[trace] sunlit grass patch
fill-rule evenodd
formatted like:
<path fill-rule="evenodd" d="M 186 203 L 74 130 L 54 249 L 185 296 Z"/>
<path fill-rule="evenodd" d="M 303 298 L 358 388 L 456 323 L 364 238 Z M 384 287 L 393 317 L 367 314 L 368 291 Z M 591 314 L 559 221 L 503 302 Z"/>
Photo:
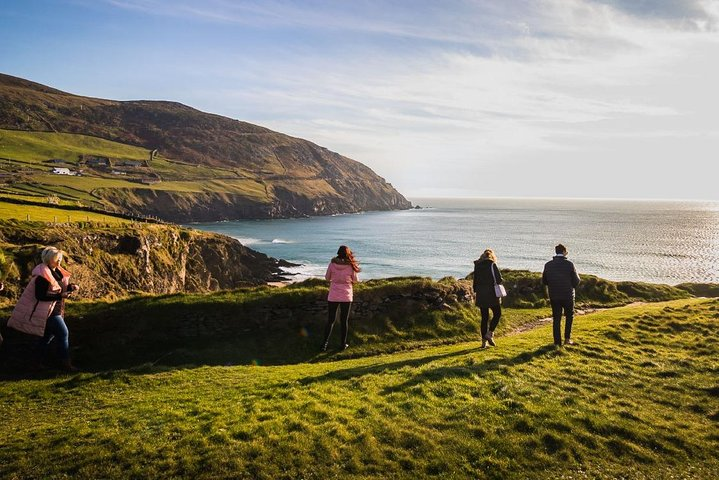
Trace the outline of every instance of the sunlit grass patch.
<path fill-rule="evenodd" d="M 94 222 L 99 222 L 107 224 L 120 224 L 129 222 L 130 221 L 119 217 L 81 210 L 73 210 L 60 208 L 10 203 L 4 202 L 0 199 L 0 220 L 7 220 L 11 219 L 25 221 L 61 223 Z"/>

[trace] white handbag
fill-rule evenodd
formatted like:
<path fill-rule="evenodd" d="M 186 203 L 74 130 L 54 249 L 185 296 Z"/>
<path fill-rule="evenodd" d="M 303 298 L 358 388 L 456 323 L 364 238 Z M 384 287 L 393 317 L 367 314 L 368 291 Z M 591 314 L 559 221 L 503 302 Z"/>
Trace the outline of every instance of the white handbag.
<path fill-rule="evenodd" d="M 508 296 L 507 295 L 506 290 L 504 286 L 500 284 L 497 284 L 496 278 L 494 272 L 494 263 L 493 263 L 491 264 L 490 265 L 490 270 L 492 274 L 494 281 L 494 288 L 496 297 L 500 298 Z"/>

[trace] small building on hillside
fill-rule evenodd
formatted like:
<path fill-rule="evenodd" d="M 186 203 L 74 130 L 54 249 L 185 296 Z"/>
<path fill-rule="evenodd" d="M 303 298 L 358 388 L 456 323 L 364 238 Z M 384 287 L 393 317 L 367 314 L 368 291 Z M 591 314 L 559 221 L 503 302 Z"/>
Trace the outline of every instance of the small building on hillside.
<path fill-rule="evenodd" d="M 143 161 L 131 160 L 120 160 L 115 162 L 115 166 L 134 167 L 139 167 L 144 166 L 144 162 Z"/>
<path fill-rule="evenodd" d="M 58 167 L 54 167 L 52 171 L 53 174 L 60 175 L 75 175 L 75 172 L 71 171 L 69 168 Z"/>
<path fill-rule="evenodd" d="M 110 159 L 107 157 L 88 155 L 82 155 L 82 160 L 87 166 L 94 167 L 109 167 L 111 164 Z"/>

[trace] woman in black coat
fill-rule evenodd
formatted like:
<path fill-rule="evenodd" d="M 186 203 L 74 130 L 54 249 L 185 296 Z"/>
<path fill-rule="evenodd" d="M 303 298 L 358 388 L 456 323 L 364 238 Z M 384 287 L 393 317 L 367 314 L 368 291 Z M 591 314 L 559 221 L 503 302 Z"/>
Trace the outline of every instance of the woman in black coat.
<path fill-rule="evenodd" d="M 486 347 L 487 343 L 492 346 L 496 346 L 493 338 L 494 332 L 501 318 L 501 298 L 498 298 L 495 292 L 495 284 L 502 284 L 503 280 L 497 264 L 497 259 L 495 253 L 490 249 L 486 249 L 479 258 L 474 263 L 473 287 L 476 297 L 476 304 L 479 308 L 481 313 L 481 322 L 482 348 Z M 491 323 L 489 317 L 490 308 L 492 312 Z"/>

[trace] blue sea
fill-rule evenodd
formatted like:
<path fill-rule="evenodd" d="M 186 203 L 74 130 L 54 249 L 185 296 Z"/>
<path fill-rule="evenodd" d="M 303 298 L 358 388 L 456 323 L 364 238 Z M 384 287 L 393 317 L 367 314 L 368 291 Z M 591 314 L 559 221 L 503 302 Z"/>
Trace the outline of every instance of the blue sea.
<path fill-rule="evenodd" d="M 463 277 L 473 270 L 473 262 L 486 247 L 494 249 L 499 259 L 499 267 L 540 271 L 554 253 L 553 247 L 558 243 L 566 245 L 578 271 L 612 280 L 631 280 L 673 284 L 685 282 L 719 282 L 719 202 L 514 199 L 414 199 L 413 203 L 424 208 L 404 211 L 380 212 L 294 219 L 256 220 L 193 224 L 193 228 L 225 234 L 258 251 L 302 265 L 292 270 L 297 279 L 323 275 L 328 262 L 341 244 L 350 246 L 361 263 L 363 279 L 397 276 L 418 275 L 438 279 L 446 276 Z"/>

